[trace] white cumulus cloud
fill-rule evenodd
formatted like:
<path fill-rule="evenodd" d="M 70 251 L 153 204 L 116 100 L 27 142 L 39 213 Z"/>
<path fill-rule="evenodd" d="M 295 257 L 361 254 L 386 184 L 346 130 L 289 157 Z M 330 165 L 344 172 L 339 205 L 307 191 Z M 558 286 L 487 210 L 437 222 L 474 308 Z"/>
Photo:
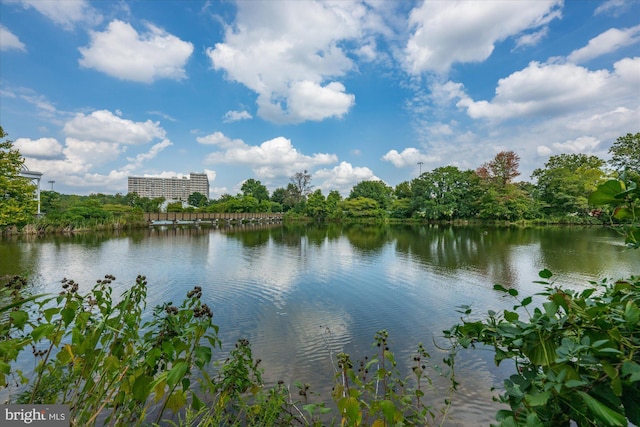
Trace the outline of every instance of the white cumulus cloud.
<path fill-rule="evenodd" d="M 310 169 L 315 166 L 334 163 L 338 160 L 334 154 L 318 153 L 311 155 L 304 155 L 295 148 L 289 139 L 278 137 L 264 142 L 256 146 L 249 145 L 240 140 L 232 140 L 226 137 L 221 132 L 217 132 L 204 138 L 198 138 L 199 142 L 207 141 L 207 143 L 219 145 L 224 150 L 211 153 L 206 157 L 206 162 L 210 164 L 222 163 L 227 164 L 242 164 L 250 166 L 256 175 L 260 178 L 268 178 L 287 177 L 296 171 Z"/>
<path fill-rule="evenodd" d="M 28 138 L 19 138 L 15 140 L 14 145 L 24 157 L 28 157 L 36 159 L 60 159 L 64 158 L 63 147 L 55 138 L 41 138 L 36 140 L 32 140 Z"/>
<path fill-rule="evenodd" d="M 640 42 L 640 24 L 631 28 L 621 29 L 613 28 L 606 31 L 591 39 L 585 47 L 575 50 L 567 57 L 567 61 L 578 64 L 586 62 L 599 56 L 613 52 L 622 47 Z"/>
<path fill-rule="evenodd" d="M 126 119 L 120 117 L 107 110 L 97 110 L 88 115 L 81 113 L 76 114 L 76 116 L 65 124 L 63 131 L 68 137 L 72 137 L 77 139 L 108 142 L 119 144 L 143 144 L 151 142 L 155 138 L 165 138 L 165 132 L 159 124 L 150 120 L 143 122 L 136 122 Z"/>
<path fill-rule="evenodd" d="M 113 20 L 104 32 L 92 31 L 90 45 L 79 49 L 82 57 L 79 61 L 81 66 L 94 69 L 120 79 L 146 83 L 151 83 L 156 80 L 165 78 L 179 80 L 186 78 L 185 66 L 194 49 L 192 44 L 184 41 L 151 24 L 147 24 L 147 32 L 139 33 L 128 23 L 118 20 Z"/>
<path fill-rule="evenodd" d="M 446 74 L 454 63 L 480 62 L 486 60 L 493 52 L 495 44 L 508 38 L 536 28 L 542 28 L 552 20 L 561 17 L 560 8 L 561 0 L 535 1 L 426 1 L 411 11 L 409 23 L 413 30 L 405 49 L 405 68 L 413 74 L 419 74 L 426 71 Z M 527 42 L 527 39 L 520 39 L 519 43 Z"/>
<path fill-rule="evenodd" d="M 382 158 L 382 160 L 388 161 L 398 168 L 411 167 L 415 167 L 419 162 L 428 163 L 434 162 L 439 160 L 439 158 L 435 156 L 430 156 L 422 153 L 417 148 L 409 147 L 400 152 L 394 149 L 386 153 Z"/>
<path fill-rule="evenodd" d="M 354 104 L 354 96 L 336 79 L 354 70 L 355 66 L 342 42 L 348 41 L 368 46 L 363 50 L 356 46 L 355 52 L 370 58 L 375 58 L 375 45 L 367 38 L 370 34 L 384 32 L 386 28 L 374 8 L 363 2 L 332 2 L 306 1 L 302 2 L 237 2 L 238 10 L 235 24 L 227 28 L 224 42 L 207 49 L 207 53 L 215 69 L 224 71 L 228 79 L 241 83 L 257 93 L 258 116 L 270 121 L 281 123 L 297 123 L 309 120 L 321 120 L 345 115 Z"/>
<path fill-rule="evenodd" d="M 312 177 L 314 181 L 323 181 L 318 187 L 323 191 L 325 195 L 330 191 L 335 190 L 339 191 L 343 195 L 347 195 L 353 186 L 361 181 L 374 180 L 381 180 L 367 167 L 355 167 L 347 162 L 343 161 L 332 169 L 323 168 L 315 172 Z"/>
<path fill-rule="evenodd" d="M 570 113 L 574 111 L 589 111 L 590 106 L 594 107 L 605 105 L 610 102 L 622 107 L 626 103 L 637 105 L 637 97 L 629 94 L 637 93 L 640 82 L 640 58 L 626 58 L 614 64 L 613 73 L 606 70 L 592 70 L 573 64 L 542 64 L 538 62 L 531 62 L 528 67 L 499 80 L 495 93 L 495 97 L 490 101 L 483 100 L 475 101 L 465 95 L 456 103 L 460 107 L 466 109 L 468 115 L 473 118 L 485 118 L 501 120 L 518 117 L 547 116 Z"/>

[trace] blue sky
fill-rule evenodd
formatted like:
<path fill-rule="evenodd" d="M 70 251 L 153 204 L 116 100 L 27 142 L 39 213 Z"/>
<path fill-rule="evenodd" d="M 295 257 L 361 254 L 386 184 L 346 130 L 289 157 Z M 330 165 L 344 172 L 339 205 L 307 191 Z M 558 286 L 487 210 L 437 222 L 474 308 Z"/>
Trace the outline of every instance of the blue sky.
<path fill-rule="evenodd" d="M 164 1 L 0 0 L 0 123 L 23 154 L 30 169 L 43 172 L 43 189 L 53 179 L 56 192 L 78 194 L 127 192 L 127 176 L 180 176 L 205 171 L 209 175 L 212 197 L 238 193 L 244 179 L 258 179 L 272 191 L 287 184 L 292 173 L 308 169 L 314 186 L 326 194 L 334 188 L 346 195 L 357 182 L 378 178 L 392 186 L 444 165 L 473 170 L 503 150 L 514 150 L 521 158 L 519 179 L 525 180 L 553 154 L 582 153 L 608 158 L 607 150 L 619 135 L 640 132 L 640 2 L 636 1 L 378 1 Z"/>

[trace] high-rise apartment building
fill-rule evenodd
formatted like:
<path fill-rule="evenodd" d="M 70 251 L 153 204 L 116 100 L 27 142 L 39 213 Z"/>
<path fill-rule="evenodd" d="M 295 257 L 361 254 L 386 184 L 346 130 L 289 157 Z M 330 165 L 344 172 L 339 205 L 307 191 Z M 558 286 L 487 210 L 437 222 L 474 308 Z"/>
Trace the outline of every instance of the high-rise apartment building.
<path fill-rule="evenodd" d="M 128 177 L 128 192 L 137 194 L 141 197 L 155 198 L 159 197 L 163 197 L 168 200 L 180 200 L 187 201 L 190 195 L 197 192 L 209 197 L 209 184 L 207 175 L 203 173 L 190 173 L 188 177 L 176 178 Z"/>

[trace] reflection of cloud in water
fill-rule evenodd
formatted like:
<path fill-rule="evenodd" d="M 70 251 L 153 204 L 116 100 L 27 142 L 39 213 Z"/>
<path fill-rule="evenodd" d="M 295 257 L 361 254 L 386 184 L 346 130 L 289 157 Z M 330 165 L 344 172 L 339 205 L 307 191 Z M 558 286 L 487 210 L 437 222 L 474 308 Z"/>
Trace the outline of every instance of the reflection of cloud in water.
<path fill-rule="evenodd" d="M 274 301 L 279 307 L 283 305 L 287 295 L 292 289 L 300 272 L 300 258 L 290 254 L 283 254 L 282 251 L 291 251 L 295 252 L 296 248 L 276 247 L 271 240 L 267 245 L 256 249 L 244 247 L 229 241 L 225 244 L 225 252 L 221 253 L 215 249 L 216 242 L 212 239 L 208 257 L 206 261 L 207 279 L 215 284 L 215 297 L 224 300 L 235 298 L 239 293 L 245 293 L 254 297 Z"/>
<path fill-rule="evenodd" d="M 282 380 L 289 384 L 296 380 L 313 378 L 328 387 L 331 382 L 333 370 L 331 358 L 352 340 L 352 326 L 353 320 L 349 314 L 330 304 L 330 301 L 321 301 L 313 303 L 309 301 L 300 301 L 295 304 L 284 306 L 285 312 L 276 312 L 272 310 L 261 312 L 255 329 L 249 333 L 254 357 L 263 359 L 261 365 L 265 370 L 265 381 L 274 382 Z M 312 390 L 319 391 L 319 384 L 312 384 Z"/>

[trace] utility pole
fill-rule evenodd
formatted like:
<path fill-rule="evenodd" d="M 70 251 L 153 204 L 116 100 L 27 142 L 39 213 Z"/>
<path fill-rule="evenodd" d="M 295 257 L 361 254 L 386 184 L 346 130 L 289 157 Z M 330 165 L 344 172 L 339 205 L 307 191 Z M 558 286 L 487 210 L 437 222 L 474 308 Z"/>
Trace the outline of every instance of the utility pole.
<path fill-rule="evenodd" d="M 421 172 L 422 164 L 423 166 L 424 162 L 420 161 L 416 163 L 418 164 L 420 169 L 420 173 L 419 176 L 421 176 Z"/>
<path fill-rule="evenodd" d="M 51 184 L 51 191 L 53 191 L 53 185 L 55 182 L 54 180 L 51 180 L 47 182 Z"/>

